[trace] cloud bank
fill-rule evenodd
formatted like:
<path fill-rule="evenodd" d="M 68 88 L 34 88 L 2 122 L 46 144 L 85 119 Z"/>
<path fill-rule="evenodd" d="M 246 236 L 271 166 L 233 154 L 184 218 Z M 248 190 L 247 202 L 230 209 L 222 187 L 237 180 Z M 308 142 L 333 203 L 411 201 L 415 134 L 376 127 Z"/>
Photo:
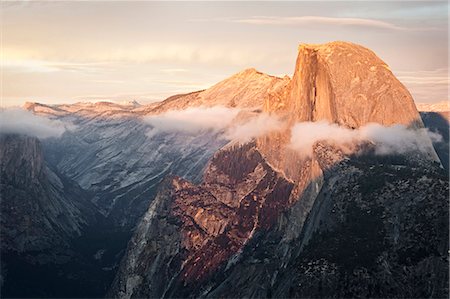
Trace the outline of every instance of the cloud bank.
<path fill-rule="evenodd" d="M 278 118 L 263 113 L 243 119 L 238 116 L 243 110 L 232 108 L 228 108 L 220 106 L 212 107 L 195 107 L 182 110 L 171 110 L 158 115 L 149 116 L 144 119 L 152 128 L 147 135 L 152 136 L 157 133 L 165 132 L 167 133 L 180 132 L 188 135 L 192 135 L 207 132 L 215 132 L 220 134 L 220 138 L 244 143 L 249 141 L 253 138 L 260 136 L 274 130 L 280 129 L 282 124 Z"/>
<path fill-rule="evenodd" d="M 209 108 L 199 107 L 188 108 L 184 110 L 170 110 L 161 114 L 150 116 L 145 118 L 145 121 L 153 127 L 153 129 L 162 132 L 181 132 L 189 134 L 195 134 L 206 131 L 219 131 L 230 125 L 232 121 L 237 115 L 239 113 L 239 109 L 234 109 L 218 106 Z"/>
<path fill-rule="evenodd" d="M 0 133 L 7 134 L 22 134 L 35 137 L 42 139 L 53 137 L 60 137 L 65 132 L 66 128 L 65 124 L 58 120 L 53 120 L 35 115 L 29 111 L 16 108 L 6 109 L 0 111 Z"/>
<path fill-rule="evenodd" d="M 368 141 L 376 144 L 376 154 L 405 153 L 414 151 L 429 152 L 430 148 L 429 137 L 434 141 L 438 141 L 442 139 L 441 135 L 424 129 L 412 130 L 403 125 L 395 125 L 387 127 L 374 123 L 368 124 L 356 130 L 349 129 L 323 121 L 319 122 L 306 122 L 298 123 L 292 127 L 290 147 L 300 152 L 305 155 L 311 155 L 313 144 L 318 141 L 325 140 L 336 145 L 347 145 L 364 141 Z"/>
<path fill-rule="evenodd" d="M 247 142 L 254 138 L 261 136 L 272 131 L 280 130 L 282 127 L 282 122 L 276 117 L 270 115 L 263 113 L 251 118 L 243 123 L 235 125 L 229 128 L 225 133 L 225 138 L 243 143 Z"/>

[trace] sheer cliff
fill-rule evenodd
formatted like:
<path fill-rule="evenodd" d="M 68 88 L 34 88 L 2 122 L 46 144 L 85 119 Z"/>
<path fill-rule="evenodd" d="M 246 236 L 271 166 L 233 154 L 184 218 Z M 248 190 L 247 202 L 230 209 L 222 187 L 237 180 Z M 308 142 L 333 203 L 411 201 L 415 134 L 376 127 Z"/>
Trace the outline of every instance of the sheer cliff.
<path fill-rule="evenodd" d="M 90 200 L 91 195 L 80 187 L 74 182 L 52 169 L 44 158 L 40 140 L 35 137 L 13 134 L 0 135 L 0 160 L 1 230 L 0 234 L 1 254 L 1 297 L 42 297 L 65 296 L 78 283 L 84 281 L 79 276 L 85 268 L 85 262 L 76 251 L 73 242 L 81 237 L 87 227 L 94 224 L 99 216 L 97 210 Z"/>

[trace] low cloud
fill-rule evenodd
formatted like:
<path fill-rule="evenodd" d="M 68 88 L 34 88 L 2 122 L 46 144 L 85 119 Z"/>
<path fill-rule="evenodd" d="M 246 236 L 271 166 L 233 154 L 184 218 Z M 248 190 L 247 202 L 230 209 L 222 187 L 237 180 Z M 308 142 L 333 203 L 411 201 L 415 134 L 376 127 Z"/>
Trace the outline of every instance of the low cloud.
<path fill-rule="evenodd" d="M 219 106 L 209 107 L 196 107 L 183 110 L 171 110 L 158 115 L 146 117 L 145 120 L 152 128 L 147 135 L 152 136 L 160 132 L 179 132 L 190 135 L 198 134 L 204 132 L 214 132 L 219 133 L 221 138 L 232 141 L 247 142 L 254 138 L 261 136 L 271 131 L 280 129 L 282 125 L 281 121 L 277 118 L 264 113 L 260 113 L 256 115 L 250 115 L 239 109 Z"/>
<path fill-rule="evenodd" d="M 53 137 L 59 137 L 66 131 L 66 125 L 62 122 L 58 120 L 53 120 L 43 117 L 35 115 L 29 111 L 16 108 L 12 108 L 10 109 L 5 109 L 0 111 L 0 133 L 7 134 L 22 134 L 35 137 L 42 139 Z"/>
<path fill-rule="evenodd" d="M 263 113 L 251 118 L 243 123 L 235 125 L 229 128 L 225 133 L 225 138 L 243 143 L 250 141 L 253 138 L 259 137 L 272 131 L 280 130 L 282 127 L 282 122 L 276 117 L 270 115 Z"/>
<path fill-rule="evenodd" d="M 374 123 L 368 124 L 356 130 L 349 129 L 325 122 L 322 121 L 318 122 L 308 122 L 298 123 L 292 127 L 290 147 L 297 150 L 305 155 L 311 155 L 313 144 L 318 141 L 325 140 L 336 145 L 349 145 L 363 141 L 373 142 L 376 146 L 376 154 L 405 153 L 414 151 L 429 152 L 430 148 L 429 138 L 434 141 L 438 141 L 443 138 L 438 134 L 424 129 L 412 130 L 403 125 L 395 125 L 387 127 Z"/>
<path fill-rule="evenodd" d="M 211 108 L 199 107 L 188 108 L 184 110 L 171 110 L 158 115 L 149 116 L 145 118 L 145 121 L 153 127 L 153 132 L 155 130 L 161 132 L 181 132 L 189 134 L 196 134 L 205 131 L 220 131 L 229 126 L 240 110 L 224 107 L 216 106 Z"/>

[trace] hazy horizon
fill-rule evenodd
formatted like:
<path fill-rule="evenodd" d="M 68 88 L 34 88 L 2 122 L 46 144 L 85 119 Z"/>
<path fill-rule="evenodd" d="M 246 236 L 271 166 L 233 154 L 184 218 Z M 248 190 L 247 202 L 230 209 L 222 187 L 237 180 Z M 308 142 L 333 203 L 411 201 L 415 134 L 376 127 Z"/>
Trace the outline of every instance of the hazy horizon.
<path fill-rule="evenodd" d="M 388 64 L 393 72 L 412 94 L 417 104 L 448 101 L 448 3 L 443 1 L 352 2 L 348 1 L 320 2 L 78 2 L 2 1 L 2 106 L 18 106 L 27 101 L 34 101 L 48 104 L 103 100 L 118 101 L 136 100 L 143 103 L 161 100 L 171 95 L 207 88 L 237 72 L 252 67 L 262 72 L 277 76 L 292 75 L 294 70 L 298 43 L 323 43 L 336 40 L 343 40 L 360 44 L 371 49 Z"/>

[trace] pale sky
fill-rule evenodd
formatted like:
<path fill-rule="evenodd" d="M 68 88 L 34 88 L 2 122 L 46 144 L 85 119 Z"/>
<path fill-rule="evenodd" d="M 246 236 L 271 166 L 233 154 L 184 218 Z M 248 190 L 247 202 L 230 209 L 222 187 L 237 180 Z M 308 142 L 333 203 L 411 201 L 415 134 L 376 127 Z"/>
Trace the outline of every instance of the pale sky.
<path fill-rule="evenodd" d="M 417 102 L 439 102 L 448 99 L 448 3 L 444 1 L 388 1 L 367 1 L 223 2 L 187 2 L 75 1 L 69 2 L 1 1 L 2 29 L 2 106 L 21 105 L 27 100 L 45 103 L 71 103 L 81 101 L 108 100 L 120 101 L 137 100 L 144 103 L 163 99 L 167 96 L 206 88 L 241 70 L 252 67 L 272 75 L 293 75 L 298 43 L 323 43 L 336 40 L 350 41 L 370 48 L 387 63 L 398 77 L 409 89 Z"/>

